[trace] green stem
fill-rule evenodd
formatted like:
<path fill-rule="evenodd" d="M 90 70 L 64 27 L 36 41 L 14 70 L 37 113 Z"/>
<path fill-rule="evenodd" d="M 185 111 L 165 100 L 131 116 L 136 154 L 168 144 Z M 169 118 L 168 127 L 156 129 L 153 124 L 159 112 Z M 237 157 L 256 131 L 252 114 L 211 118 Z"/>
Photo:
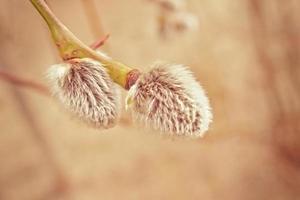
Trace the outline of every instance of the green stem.
<path fill-rule="evenodd" d="M 118 62 L 100 53 L 93 50 L 78 39 L 52 12 L 45 1 L 46 0 L 30 0 L 34 6 L 47 23 L 55 43 L 58 49 L 63 60 L 66 61 L 75 58 L 91 58 L 98 61 L 102 63 L 105 68 L 107 68 L 108 72 L 113 80 L 122 87 L 126 89 L 130 88 L 131 84 L 128 84 L 130 78 L 133 72 L 139 73 L 135 70 L 120 62 Z"/>

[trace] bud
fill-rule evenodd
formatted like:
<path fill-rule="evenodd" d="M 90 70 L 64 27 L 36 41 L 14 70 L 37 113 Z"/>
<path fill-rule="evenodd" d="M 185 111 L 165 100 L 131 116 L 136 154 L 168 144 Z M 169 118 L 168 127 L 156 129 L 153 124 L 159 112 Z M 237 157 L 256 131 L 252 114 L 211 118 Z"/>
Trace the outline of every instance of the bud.
<path fill-rule="evenodd" d="M 148 1 L 153 2 L 157 4 L 163 9 L 169 11 L 174 11 L 179 10 L 185 8 L 186 4 L 185 0 L 150 0 Z"/>
<path fill-rule="evenodd" d="M 157 64 L 147 73 L 141 75 L 135 84 L 130 88 L 126 101 L 127 107 L 132 109 L 136 118 L 157 130 L 168 133 L 172 135 L 190 136 L 194 137 L 201 136 L 207 131 L 212 118 L 211 107 L 210 109 L 209 101 L 204 91 L 200 85 L 195 79 L 191 72 L 185 67 L 181 65 Z"/>
<path fill-rule="evenodd" d="M 111 79 L 105 68 L 98 62 L 88 58 L 80 59 L 70 59 L 65 63 L 54 65 L 48 70 L 48 77 L 50 80 L 53 93 L 61 102 L 66 108 L 77 116 L 82 120 L 99 128 L 108 128 L 114 126 L 119 116 L 119 106 L 120 108 L 119 99 L 119 94 L 115 84 Z"/>
<path fill-rule="evenodd" d="M 181 32 L 179 31 L 195 30 L 199 27 L 199 23 L 198 18 L 194 15 L 190 13 L 186 12 L 177 12 L 170 16 L 169 22 L 169 26 L 170 26 L 175 30 Z"/>

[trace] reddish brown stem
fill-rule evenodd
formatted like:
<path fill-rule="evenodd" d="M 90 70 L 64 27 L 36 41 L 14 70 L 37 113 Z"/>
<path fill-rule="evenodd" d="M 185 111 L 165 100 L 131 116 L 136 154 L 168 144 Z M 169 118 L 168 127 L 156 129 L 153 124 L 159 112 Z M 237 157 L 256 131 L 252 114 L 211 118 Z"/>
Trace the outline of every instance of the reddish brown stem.
<path fill-rule="evenodd" d="M 106 34 L 105 36 L 101 38 L 97 41 L 96 41 L 92 44 L 90 46 L 91 49 L 96 50 L 105 44 L 105 42 L 109 39 L 110 35 L 111 34 Z"/>

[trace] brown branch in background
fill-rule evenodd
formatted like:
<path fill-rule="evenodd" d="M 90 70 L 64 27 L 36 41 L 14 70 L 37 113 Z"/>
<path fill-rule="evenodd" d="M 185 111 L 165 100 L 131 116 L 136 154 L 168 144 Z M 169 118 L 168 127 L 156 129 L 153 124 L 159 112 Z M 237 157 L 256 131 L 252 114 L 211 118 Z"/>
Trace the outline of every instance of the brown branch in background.
<path fill-rule="evenodd" d="M 11 83 L 11 84 L 16 85 L 22 87 L 29 88 L 41 94 L 46 95 L 50 95 L 48 88 L 40 83 L 30 80 L 30 79 L 15 75 L 3 69 L 0 69 L 0 79 L 4 80 Z"/>
<path fill-rule="evenodd" d="M 259 69 L 263 74 L 264 80 L 263 84 L 269 89 L 267 93 L 271 107 L 277 109 L 272 111 L 276 116 L 283 116 L 282 109 L 282 105 L 278 97 L 278 92 L 275 83 L 276 82 L 274 74 L 275 67 L 273 62 L 266 48 L 269 44 L 269 40 L 265 39 L 268 37 L 266 27 L 266 22 L 263 13 L 262 2 L 258 0 L 250 0 L 248 2 L 251 18 L 250 24 L 254 43 L 253 43 L 256 53 L 257 58 L 260 64 Z"/>
<path fill-rule="evenodd" d="M 291 12 L 287 8 L 291 5 L 291 1 L 270 1 L 277 10 L 276 15 L 266 17 L 267 15 L 264 8 L 265 2 L 257 0 L 249 0 L 248 3 L 251 16 L 252 33 L 254 43 L 253 43 L 258 59 L 260 63 L 259 68 L 263 78 L 262 80 L 264 85 L 267 90 L 265 90 L 266 98 L 269 104 L 272 138 L 274 142 L 274 147 L 277 148 L 278 152 L 285 157 L 288 161 L 300 166 L 299 131 L 300 127 L 298 122 L 300 117 L 299 113 L 300 107 L 298 97 L 300 96 L 298 88 L 299 78 L 297 71 L 299 67 L 299 58 L 297 54 L 299 51 L 299 45 L 295 40 L 294 33 L 299 32 L 298 24 L 293 21 Z M 281 63 L 274 60 L 274 55 L 272 51 L 272 46 L 275 44 L 280 47 L 280 55 L 283 59 Z M 271 17 L 275 18 L 278 23 L 276 29 L 268 24 Z"/>
<path fill-rule="evenodd" d="M 105 34 L 105 33 L 101 19 L 100 15 L 98 13 L 96 4 L 94 0 L 81 0 L 81 1 L 83 5 L 84 11 L 87 18 L 87 22 L 89 23 L 89 26 L 93 35 L 95 39 L 99 37 L 103 37 Z M 106 48 L 108 48 L 107 46 Z"/>

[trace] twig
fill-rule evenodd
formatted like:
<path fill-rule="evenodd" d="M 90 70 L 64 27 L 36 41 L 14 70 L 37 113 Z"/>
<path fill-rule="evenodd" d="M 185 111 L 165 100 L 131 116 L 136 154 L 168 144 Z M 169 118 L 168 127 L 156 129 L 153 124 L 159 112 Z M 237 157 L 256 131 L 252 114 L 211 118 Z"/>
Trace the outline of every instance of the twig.
<path fill-rule="evenodd" d="M 53 41 L 56 45 L 57 49 L 59 50 L 61 59 L 65 61 L 68 61 L 75 58 L 90 58 L 95 60 L 103 64 L 102 66 L 107 70 L 111 78 L 114 82 L 118 84 L 126 90 L 129 90 L 132 85 L 137 80 L 133 80 L 132 77 L 139 77 L 130 75 L 134 73 L 138 75 L 140 73 L 138 69 L 135 69 L 123 63 L 113 59 L 100 52 L 95 51 L 86 45 L 73 34 L 56 16 L 48 6 L 45 0 L 30 0 L 35 8 L 43 18 L 47 24 L 52 37 Z"/>
<path fill-rule="evenodd" d="M 3 69 L 0 69 L 0 79 L 4 80 L 11 83 L 11 84 L 16 85 L 22 87 L 29 88 L 34 90 L 41 94 L 49 96 L 50 94 L 50 93 L 46 86 L 42 85 L 42 84 L 31 80 L 26 78 L 15 75 Z"/>
<path fill-rule="evenodd" d="M 99 41 L 96 41 L 92 44 L 89 46 L 93 49 L 96 50 L 105 44 L 105 42 L 109 39 L 110 35 L 108 34 L 106 35 L 98 40 Z"/>
<path fill-rule="evenodd" d="M 100 16 L 97 11 L 96 5 L 94 1 L 95 0 L 81 0 L 81 1 L 83 5 L 85 14 L 87 17 L 88 21 L 91 31 L 95 38 L 97 38 L 100 36 L 104 36 L 105 34 L 105 33 L 101 20 Z"/>

